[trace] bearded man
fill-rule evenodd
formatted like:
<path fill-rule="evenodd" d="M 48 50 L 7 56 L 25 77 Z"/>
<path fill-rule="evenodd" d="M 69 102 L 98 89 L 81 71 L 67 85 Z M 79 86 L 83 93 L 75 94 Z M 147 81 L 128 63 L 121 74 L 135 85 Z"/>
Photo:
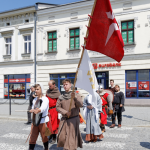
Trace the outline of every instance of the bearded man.
<path fill-rule="evenodd" d="M 49 141 L 52 137 L 53 138 L 51 144 L 54 144 L 56 141 L 56 134 L 58 133 L 59 121 L 58 116 L 58 112 L 56 110 L 56 105 L 58 98 L 60 95 L 59 89 L 56 87 L 55 82 L 54 80 L 50 80 L 48 84 L 49 86 L 49 88 L 46 93 L 46 96 L 49 100 L 49 121 L 47 125 L 51 132 L 52 132 L 52 136 L 51 134 Z"/>

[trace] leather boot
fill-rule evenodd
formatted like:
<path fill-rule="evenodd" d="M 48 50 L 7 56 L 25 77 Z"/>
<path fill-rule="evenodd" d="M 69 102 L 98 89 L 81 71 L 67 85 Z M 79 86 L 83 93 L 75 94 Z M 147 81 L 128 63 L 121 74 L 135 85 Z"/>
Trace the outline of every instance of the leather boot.
<path fill-rule="evenodd" d="M 115 126 L 115 124 L 113 124 L 109 127 L 112 128 L 116 127 Z"/>

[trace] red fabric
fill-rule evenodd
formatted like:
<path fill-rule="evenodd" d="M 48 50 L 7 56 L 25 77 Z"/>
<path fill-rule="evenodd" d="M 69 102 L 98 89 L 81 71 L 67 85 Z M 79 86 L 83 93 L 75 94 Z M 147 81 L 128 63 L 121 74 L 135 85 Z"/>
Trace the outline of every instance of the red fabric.
<path fill-rule="evenodd" d="M 124 48 L 123 50 L 124 44 L 121 33 L 120 32 L 119 27 L 115 18 L 110 18 L 106 13 L 110 12 L 110 17 L 113 14 L 110 2 L 110 0 L 97 0 L 93 15 L 91 21 L 90 27 L 88 28 L 89 32 L 88 36 L 86 40 L 86 44 L 85 48 L 89 50 L 99 52 L 108 56 L 114 59 L 119 62 L 121 61 L 124 55 Z M 108 38 L 108 34 L 108 33 L 110 33 L 110 37 L 111 38 Z M 107 39 L 107 38 L 110 39 L 106 43 Z M 118 28 L 116 31 L 115 29 L 118 27 Z M 110 32 L 109 31 L 110 28 Z"/>
<path fill-rule="evenodd" d="M 102 111 L 104 112 L 104 114 L 102 112 L 100 116 L 101 122 L 102 124 L 107 124 L 107 113 L 106 113 L 106 110 L 105 107 L 102 108 Z M 103 107 L 104 105 L 108 105 L 108 103 L 106 102 L 107 100 L 107 96 L 110 94 L 106 93 L 103 95 L 104 99 L 102 98 L 102 102 L 103 104 L 102 104 Z M 106 99 L 104 100 L 104 99 Z M 106 101 L 105 100 L 106 100 Z"/>
<path fill-rule="evenodd" d="M 47 124 L 48 127 L 52 133 L 53 134 L 57 134 L 58 132 L 59 122 L 60 122 L 58 118 L 58 111 L 57 113 L 56 108 L 53 108 L 49 110 L 49 120 L 50 120 Z M 53 99 L 49 97 L 46 95 L 46 96 L 49 100 L 49 108 L 54 107 L 56 106 L 57 100 L 58 99 Z"/>

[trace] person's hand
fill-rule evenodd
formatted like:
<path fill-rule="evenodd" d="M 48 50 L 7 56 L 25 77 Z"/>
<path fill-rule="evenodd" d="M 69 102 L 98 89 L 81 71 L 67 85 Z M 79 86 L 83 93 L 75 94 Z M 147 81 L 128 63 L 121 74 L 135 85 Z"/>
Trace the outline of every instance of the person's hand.
<path fill-rule="evenodd" d="M 124 105 L 120 104 L 120 108 L 121 107 Z"/>
<path fill-rule="evenodd" d="M 34 109 L 32 109 L 28 112 L 33 113 L 34 111 Z"/>
<path fill-rule="evenodd" d="M 34 114 L 38 114 L 40 111 L 41 110 L 37 108 L 34 110 Z"/>
<path fill-rule="evenodd" d="M 73 98 L 75 98 L 75 93 L 73 91 L 71 94 L 72 99 Z"/>
<path fill-rule="evenodd" d="M 94 108 L 92 107 L 94 106 L 90 105 L 86 107 L 91 110 L 92 109 Z"/>
<path fill-rule="evenodd" d="M 71 113 L 71 111 L 69 111 L 65 114 L 69 117 L 70 117 Z"/>

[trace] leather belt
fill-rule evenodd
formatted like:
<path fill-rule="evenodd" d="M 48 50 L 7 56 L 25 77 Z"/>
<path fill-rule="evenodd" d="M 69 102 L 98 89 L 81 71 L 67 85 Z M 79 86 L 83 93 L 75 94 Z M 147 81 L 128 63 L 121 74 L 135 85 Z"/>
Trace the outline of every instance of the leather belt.
<path fill-rule="evenodd" d="M 78 117 L 78 115 L 76 116 L 71 117 L 67 118 L 69 117 L 64 117 L 66 120 L 71 119 L 77 117 Z"/>
<path fill-rule="evenodd" d="M 50 110 L 54 108 L 56 108 L 56 106 L 52 107 L 49 107 L 49 111 Z"/>

